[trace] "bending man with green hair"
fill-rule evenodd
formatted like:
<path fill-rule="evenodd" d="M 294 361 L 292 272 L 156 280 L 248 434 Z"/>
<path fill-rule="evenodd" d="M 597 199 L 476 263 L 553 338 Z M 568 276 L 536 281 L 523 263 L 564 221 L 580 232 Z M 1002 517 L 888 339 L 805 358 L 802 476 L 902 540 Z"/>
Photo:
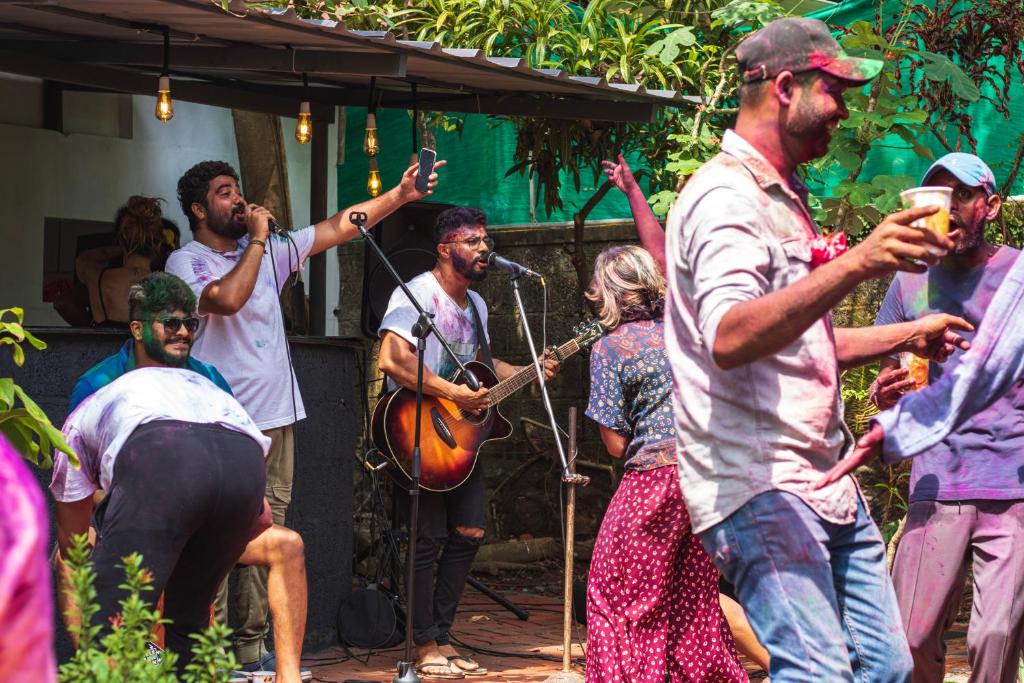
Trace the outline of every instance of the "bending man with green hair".
<path fill-rule="evenodd" d="M 302 541 L 297 532 L 272 524 L 264 497 L 265 455 L 270 444 L 232 394 L 218 370 L 189 356 L 197 323 L 195 294 L 179 277 L 156 271 L 132 286 L 129 296 L 131 337 L 118 352 L 87 371 L 76 384 L 63 434 L 81 459 L 81 468 L 74 469 L 63 454 L 56 454 L 51 490 L 57 502 L 57 531 L 60 553 L 65 553 L 74 535 L 87 533 L 94 510 L 97 541 L 93 552 L 100 610 L 98 623 L 107 628 L 123 592 L 117 564 L 125 553 L 140 552 L 154 579 L 150 600 L 165 592 L 164 616 L 173 621 L 166 627 L 166 645 L 187 663 L 191 634 L 208 626 L 211 602 L 223 577 L 236 563 L 270 567 L 268 593 L 279 657 L 278 681 L 296 683 L 301 680 L 299 662 L 306 618 L 306 583 Z M 95 493 L 106 492 L 96 508 Z"/>

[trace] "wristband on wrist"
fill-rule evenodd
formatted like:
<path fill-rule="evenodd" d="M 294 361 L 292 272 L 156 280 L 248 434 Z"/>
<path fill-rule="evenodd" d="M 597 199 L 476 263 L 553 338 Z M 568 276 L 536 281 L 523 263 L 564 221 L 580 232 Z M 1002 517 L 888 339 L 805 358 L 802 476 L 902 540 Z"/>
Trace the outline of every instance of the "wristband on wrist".
<path fill-rule="evenodd" d="M 267 249 L 266 241 L 262 240 L 253 238 L 255 239 L 250 239 L 249 244 L 256 244 L 262 247 L 265 253 Z"/>

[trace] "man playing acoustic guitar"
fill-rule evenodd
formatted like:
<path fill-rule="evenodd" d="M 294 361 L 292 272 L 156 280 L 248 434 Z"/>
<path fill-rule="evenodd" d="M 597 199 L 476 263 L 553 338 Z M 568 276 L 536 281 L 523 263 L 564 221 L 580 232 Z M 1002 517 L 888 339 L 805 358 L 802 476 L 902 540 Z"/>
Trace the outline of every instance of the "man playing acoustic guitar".
<path fill-rule="evenodd" d="M 461 655 L 450 645 L 449 631 L 474 557 L 484 538 L 485 496 L 482 470 L 478 465 L 466 481 L 448 492 L 422 491 L 420 495 L 419 532 L 415 561 L 413 624 L 417 674 L 430 678 L 459 679 L 467 675 L 483 675 L 487 671 L 468 656 Z M 436 327 L 463 363 L 475 360 L 488 361 L 487 308 L 479 294 L 469 290 L 469 286 L 487 276 L 486 258 L 494 243 L 486 233 L 486 217 L 480 209 L 459 206 L 443 211 L 437 218 L 434 232 L 437 256 L 435 268 L 408 281 L 408 288 L 428 312 L 433 313 Z M 415 391 L 417 372 L 416 338 L 410 332 L 419 315 L 400 288 L 393 293 L 379 332 L 381 339 L 379 367 L 389 378 L 389 389 L 403 387 Z M 425 350 L 424 395 L 446 399 L 462 410 L 479 416 L 489 409 L 488 390 L 484 385 L 477 391 L 445 379 L 453 377 L 456 367 L 435 337 L 428 337 Z M 509 378 L 521 369 L 494 358 L 493 368 L 498 380 Z M 547 356 L 544 361 L 545 378 L 550 379 L 558 372 L 560 362 Z"/>

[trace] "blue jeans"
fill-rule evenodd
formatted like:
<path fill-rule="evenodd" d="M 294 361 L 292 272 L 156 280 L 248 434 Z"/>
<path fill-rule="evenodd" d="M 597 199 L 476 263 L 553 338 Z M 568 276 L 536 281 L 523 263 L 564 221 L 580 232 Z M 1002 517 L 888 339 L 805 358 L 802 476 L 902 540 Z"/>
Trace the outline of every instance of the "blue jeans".
<path fill-rule="evenodd" d="M 913 665 L 885 560 L 885 547 L 876 526 L 859 500 L 856 520 L 850 524 L 827 523 L 796 495 L 780 491 L 771 491 L 756 496 L 722 522 L 700 534 L 704 547 L 723 575 L 734 585 L 739 599 L 758 638 L 771 654 L 770 673 L 772 683 L 856 681 L 860 683 L 910 682 Z"/>

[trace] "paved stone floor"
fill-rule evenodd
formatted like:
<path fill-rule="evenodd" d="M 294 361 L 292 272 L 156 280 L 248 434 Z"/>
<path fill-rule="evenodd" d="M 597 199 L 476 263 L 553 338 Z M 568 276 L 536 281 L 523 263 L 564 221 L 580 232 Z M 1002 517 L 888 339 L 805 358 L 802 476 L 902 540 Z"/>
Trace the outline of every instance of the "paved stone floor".
<path fill-rule="evenodd" d="M 467 588 L 452 634 L 473 648 L 493 651 L 493 655 L 480 652 L 472 653 L 490 672 L 486 676 L 469 678 L 465 681 L 507 681 L 515 683 L 540 683 L 561 670 L 562 608 L 561 599 L 509 593 L 509 598 L 530 612 L 529 620 L 522 621 L 478 592 Z M 348 657 L 342 648 L 336 647 L 312 655 L 303 662 L 314 671 L 314 680 L 326 683 L 337 683 L 361 681 L 387 683 L 395 674 L 395 663 L 403 654 L 403 647 L 378 652 L 354 651 L 356 657 Z M 958 624 L 947 636 L 948 654 L 947 681 L 966 681 L 968 671 L 965 647 L 965 625 Z M 581 626 L 577 634 L 574 630 L 572 656 L 581 661 L 584 653 L 578 642 L 585 641 L 585 629 Z M 747 662 L 752 681 L 764 680 L 765 675 Z M 582 673 L 583 669 L 578 665 L 573 670 Z"/>

